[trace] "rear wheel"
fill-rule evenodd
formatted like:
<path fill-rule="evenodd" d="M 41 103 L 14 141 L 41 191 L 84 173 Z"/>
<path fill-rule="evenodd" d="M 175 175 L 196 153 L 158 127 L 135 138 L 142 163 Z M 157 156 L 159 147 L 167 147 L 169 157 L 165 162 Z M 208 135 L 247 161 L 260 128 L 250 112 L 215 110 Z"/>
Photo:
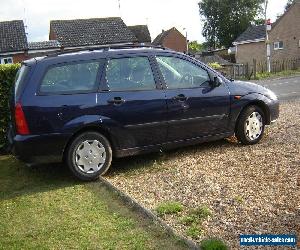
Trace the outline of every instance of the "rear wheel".
<path fill-rule="evenodd" d="M 67 150 L 66 157 L 67 163 L 69 168 L 76 177 L 82 180 L 87 181 L 91 181 L 97 179 L 101 175 L 105 174 L 109 168 L 111 164 L 112 156 L 112 152 L 110 144 L 108 140 L 102 135 L 96 132 L 86 132 L 76 137 L 71 143 Z"/>
<path fill-rule="evenodd" d="M 262 109 L 256 106 L 249 106 L 242 112 L 238 120 L 236 130 L 236 136 L 238 140 L 242 143 L 246 145 L 250 145 L 255 144 L 259 142 L 263 136 L 265 125 L 265 120 L 266 122 L 264 111 L 263 113 Z"/>

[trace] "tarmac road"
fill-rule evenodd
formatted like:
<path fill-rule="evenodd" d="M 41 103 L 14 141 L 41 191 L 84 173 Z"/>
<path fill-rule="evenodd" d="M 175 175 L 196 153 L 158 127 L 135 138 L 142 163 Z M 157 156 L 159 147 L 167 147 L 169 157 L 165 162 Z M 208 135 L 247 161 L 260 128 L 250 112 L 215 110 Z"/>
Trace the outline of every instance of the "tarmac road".
<path fill-rule="evenodd" d="M 270 79 L 266 80 L 252 81 L 258 84 L 262 85 L 270 89 L 278 96 L 279 100 L 291 100 L 300 98 L 300 75 L 296 75 L 298 76 L 294 76 L 283 78 Z"/>

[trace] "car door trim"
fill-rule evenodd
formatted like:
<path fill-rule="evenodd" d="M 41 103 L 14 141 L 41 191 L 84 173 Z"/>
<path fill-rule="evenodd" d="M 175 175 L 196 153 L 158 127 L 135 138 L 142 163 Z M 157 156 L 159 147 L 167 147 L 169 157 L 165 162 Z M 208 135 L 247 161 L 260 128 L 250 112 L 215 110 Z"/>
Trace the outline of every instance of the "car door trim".
<path fill-rule="evenodd" d="M 216 115 L 201 117 L 195 117 L 183 119 L 173 120 L 156 122 L 148 123 L 137 124 L 131 125 L 126 125 L 125 128 L 132 129 L 143 127 L 152 127 L 170 124 L 172 125 L 175 124 L 189 123 L 195 121 L 215 120 L 221 120 L 227 117 L 226 113 L 221 115 Z"/>
<path fill-rule="evenodd" d="M 176 124 L 189 123 L 194 121 L 198 121 L 213 120 L 221 120 L 228 116 L 226 114 L 222 114 L 220 115 L 215 115 L 200 117 L 195 117 L 183 119 L 169 120 L 168 123 L 172 124 Z"/>
<path fill-rule="evenodd" d="M 168 122 L 166 121 L 161 121 L 159 122 L 144 123 L 140 124 L 126 125 L 125 124 L 125 128 L 132 129 L 144 127 L 152 127 L 164 125 L 167 125 Z"/>

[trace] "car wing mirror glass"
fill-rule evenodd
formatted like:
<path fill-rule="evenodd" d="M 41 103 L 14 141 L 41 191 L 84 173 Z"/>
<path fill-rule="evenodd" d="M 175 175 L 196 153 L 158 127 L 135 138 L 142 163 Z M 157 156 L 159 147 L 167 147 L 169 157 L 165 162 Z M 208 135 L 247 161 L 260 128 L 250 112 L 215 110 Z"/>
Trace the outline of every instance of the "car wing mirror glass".
<path fill-rule="evenodd" d="M 211 86 L 215 88 L 215 87 L 219 87 L 222 83 L 219 77 L 218 76 L 214 76 L 212 81 L 211 82 Z"/>

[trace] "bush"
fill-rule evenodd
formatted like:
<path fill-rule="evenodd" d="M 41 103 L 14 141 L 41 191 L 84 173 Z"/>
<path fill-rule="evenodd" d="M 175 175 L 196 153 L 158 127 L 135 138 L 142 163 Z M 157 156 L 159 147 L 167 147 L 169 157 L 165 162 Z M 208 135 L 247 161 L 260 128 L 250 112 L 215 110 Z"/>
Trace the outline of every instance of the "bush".
<path fill-rule="evenodd" d="M 218 62 L 214 62 L 212 63 L 208 63 L 208 66 L 216 70 L 219 70 L 223 68 Z"/>
<path fill-rule="evenodd" d="M 2 148 L 6 142 L 6 138 L 7 126 L 9 122 L 9 117 L 10 111 L 8 105 L 8 103 L 13 84 L 14 84 L 15 77 L 18 70 L 20 66 L 20 64 L 8 64 L 4 65 L 0 65 L 0 148 Z"/>

